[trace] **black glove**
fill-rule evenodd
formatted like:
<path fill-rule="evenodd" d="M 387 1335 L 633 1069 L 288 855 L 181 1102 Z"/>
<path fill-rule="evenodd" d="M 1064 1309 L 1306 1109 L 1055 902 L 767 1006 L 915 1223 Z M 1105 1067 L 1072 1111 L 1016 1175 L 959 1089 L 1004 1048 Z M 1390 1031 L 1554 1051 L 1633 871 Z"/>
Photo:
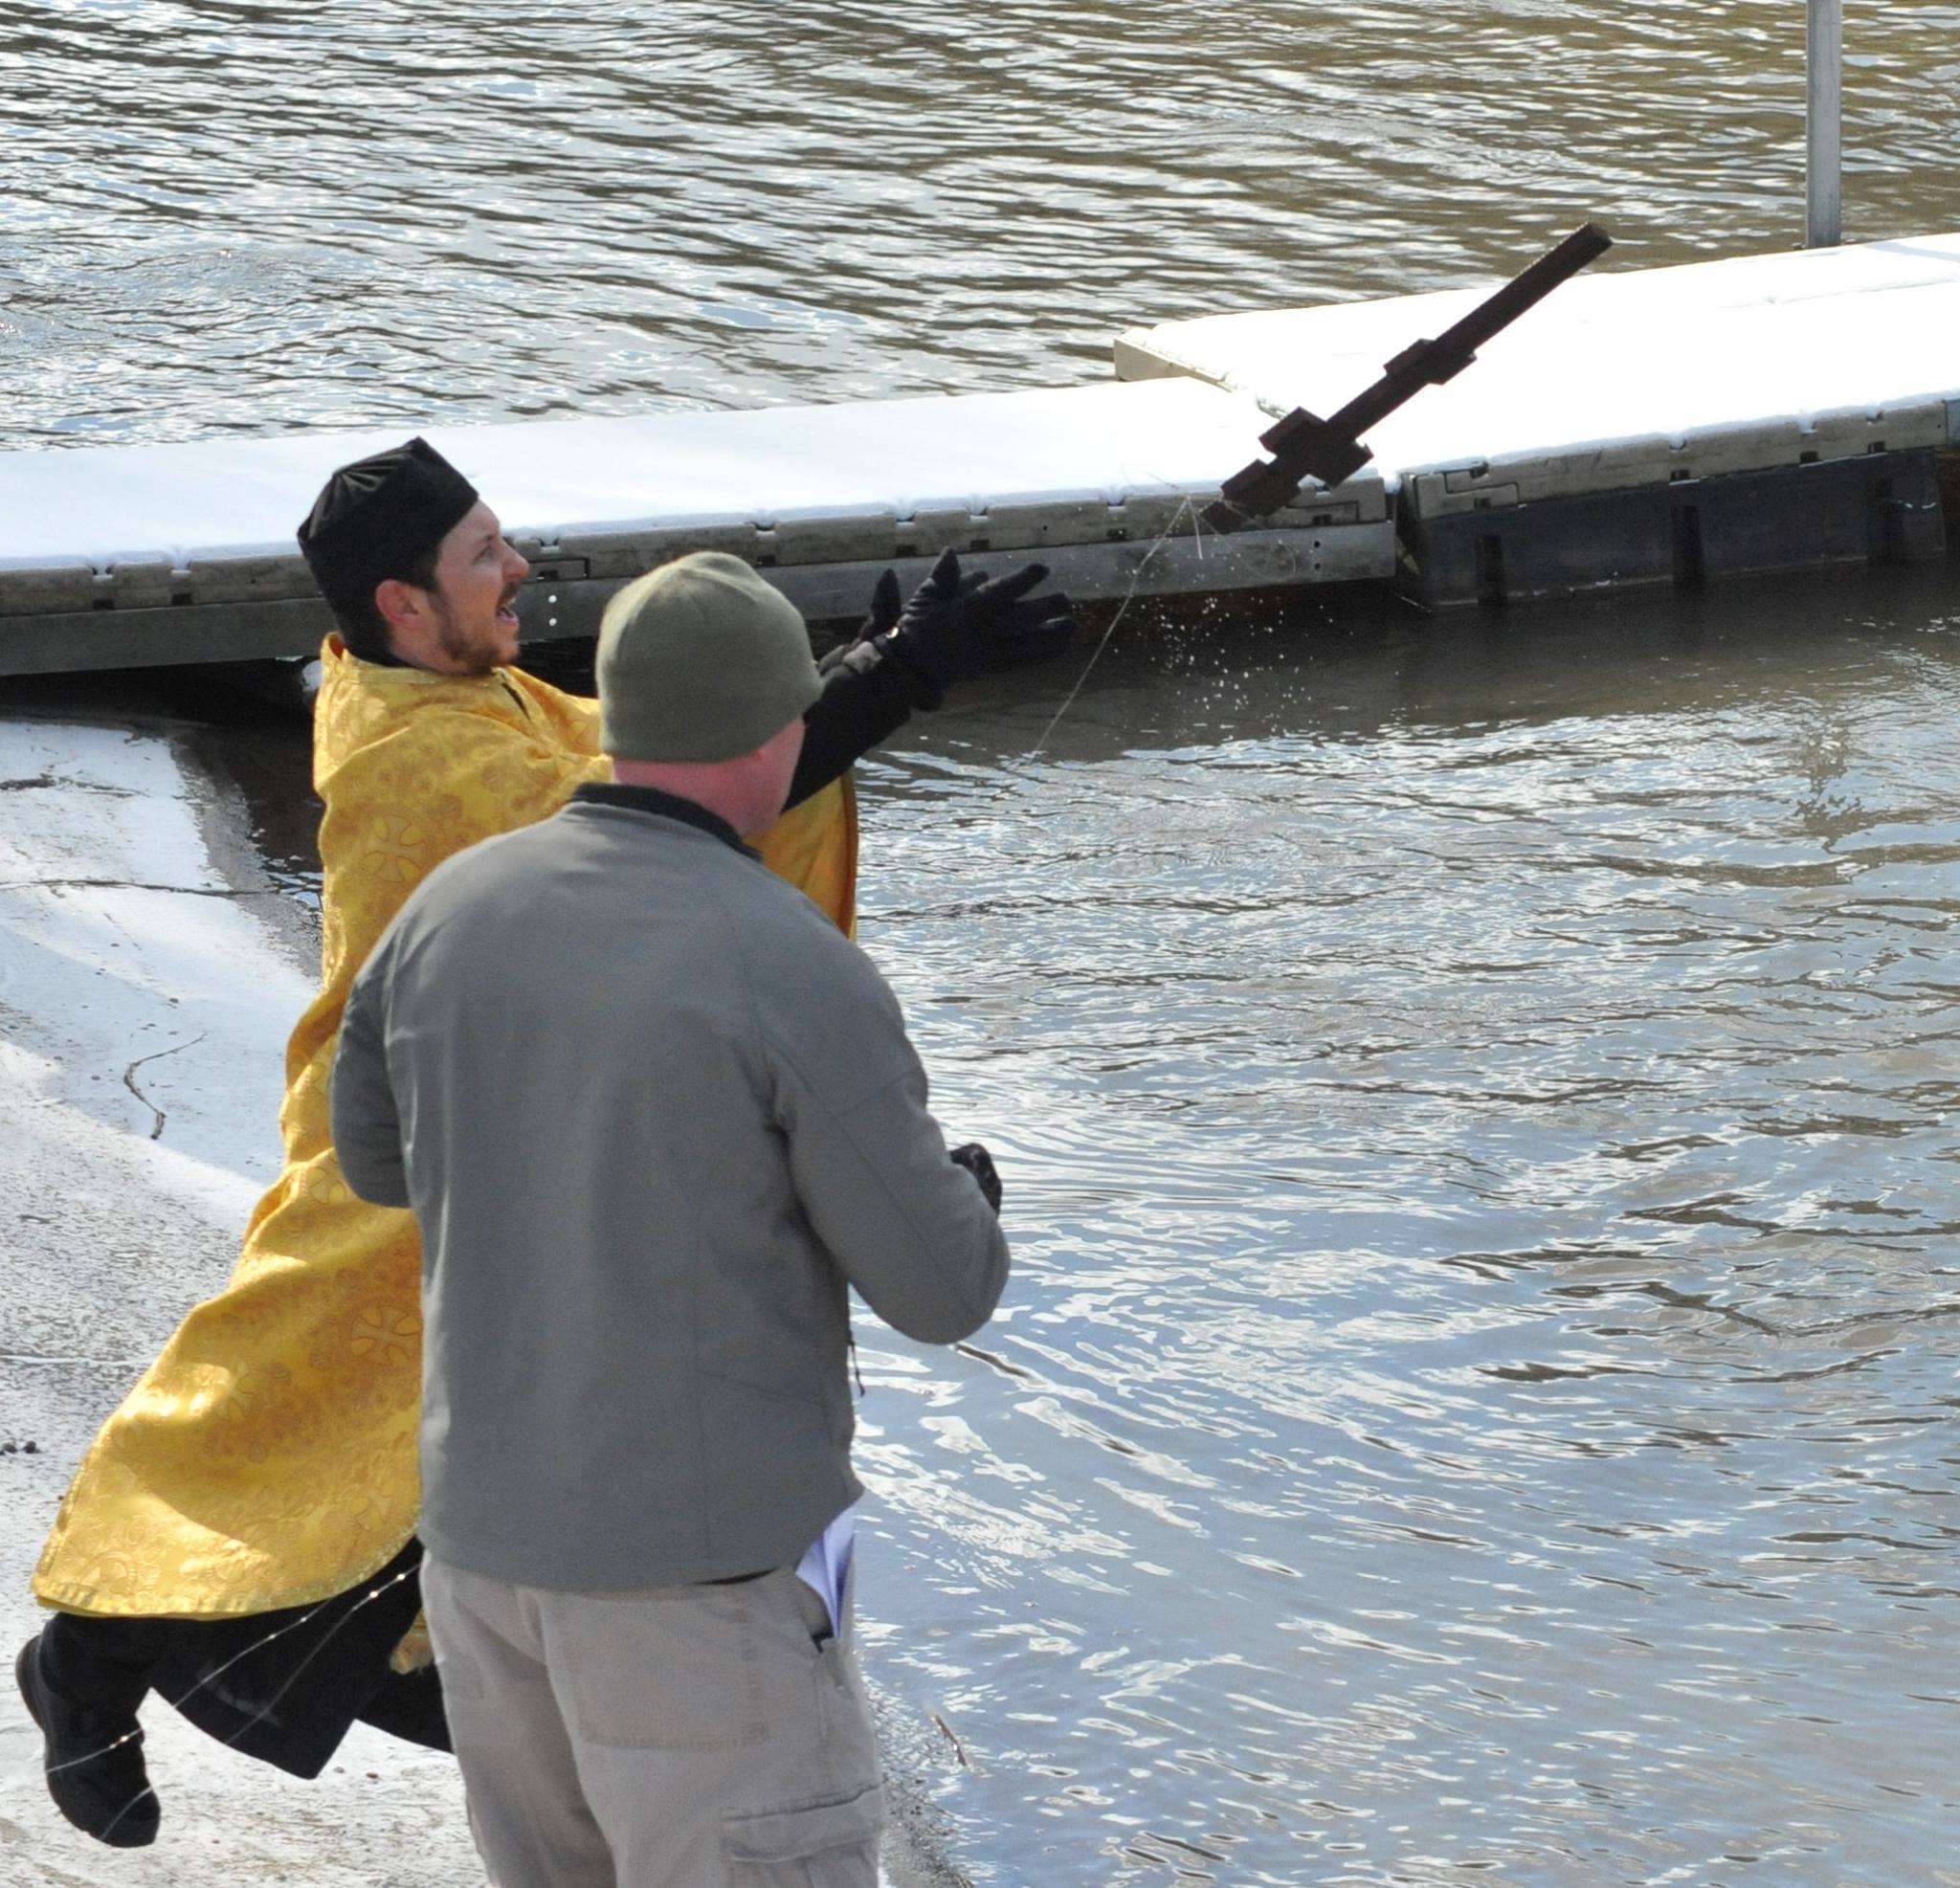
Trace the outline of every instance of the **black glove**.
<path fill-rule="evenodd" d="M 947 550 L 900 613 L 886 647 L 924 685 L 921 705 L 935 708 L 951 685 L 982 673 L 1058 654 L 1077 629 L 1067 596 L 1054 593 L 1034 599 L 1027 595 L 1048 575 L 1047 566 L 1034 563 L 1008 576 L 991 579 L 979 571 L 962 578 L 957 553 Z"/>
<path fill-rule="evenodd" d="M 894 630 L 902 612 L 902 592 L 897 571 L 888 567 L 878 579 L 868 613 L 855 635 L 832 647 L 817 662 L 818 673 L 826 677 L 842 666 L 863 671 L 878 665 L 882 654 L 876 646 L 877 639 Z"/>
<path fill-rule="evenodd" d="M 869 612 L 858 633 L 858 640 L 865 640 L 886 633 L 895 628 L 902 614 L 902 589 L 896 570 L 888 567 L 877 581 Z"/>
<path fill-rule="evenodd" d="M 990 1154 L 982 1144 L 971 1143 L 950 1149 L 950 1160 L 972 1173 L 995 1216 L 999 1214 L 1003 1194 L 1000 1179 Z"/>

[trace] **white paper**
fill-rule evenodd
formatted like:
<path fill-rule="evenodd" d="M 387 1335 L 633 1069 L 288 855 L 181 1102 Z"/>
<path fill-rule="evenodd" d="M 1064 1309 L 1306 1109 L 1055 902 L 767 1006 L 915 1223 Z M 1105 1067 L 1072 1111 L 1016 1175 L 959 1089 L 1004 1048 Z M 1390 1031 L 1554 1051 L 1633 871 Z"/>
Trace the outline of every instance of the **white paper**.
<path fill-rule="evenodd" d="M 833 1636 L 840 1640 L 846 1636 L 848 1586 L 855 1542 L 855 1518 L 849 1507 L 837 1515 L 806 1552 L 796 1568 L 797 1576 L 825 1601 L 830 1614 Z"/>

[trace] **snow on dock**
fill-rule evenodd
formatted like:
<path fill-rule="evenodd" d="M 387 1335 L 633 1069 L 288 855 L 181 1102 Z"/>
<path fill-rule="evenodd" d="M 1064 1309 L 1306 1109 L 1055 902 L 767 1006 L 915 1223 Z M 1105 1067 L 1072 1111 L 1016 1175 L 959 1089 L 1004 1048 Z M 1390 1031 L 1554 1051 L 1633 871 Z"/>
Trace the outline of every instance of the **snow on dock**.
<path fill-rule="evenodd" d="M 1490 343 L 1470 368 L 1386 418 L 1370 438 L 1410 555 L 1403 581 L 1430 604 L 1490 600 L 1877 558 L 1937 556 L 1944 548 L 1937 458 L 1960 442 L 1960 233 L 1578 278 Z M 1180 374 L 1253 396 L 1268 411 L 1334 411 L 1410 342 L 1438 333 L 1488 291 L 1478 288 L 1388 300 L 1207 318 L 1133 330 L 1116 343 L 1117 373 L 1132 383 Z"/>
<path fill-rule="evenodd" d="M 540 573 L 525 601 L 528 635 L 593 633 L 604 599 L 621 581 L 683 549 L 724 548 L 761 566 L 813 619 L 858 616 L 885 566 L 920 574 L 943 548 L 1045 559 L 1058 585 L 1083 597 L 1387 576 L 1394 549 L 1382 479 L 1370 470 L 1224 544 L 1198 537 L 1192 514 L 1251 455 L 1266 420 L 1253 401 L 1188 379 L 847 405 L 429 429 L 426 435 L 476 482 Z M 395 430 L 0 455 L 0 674 L 310 654 L 327 625 L 292 535 L 332 467 L 400 440 Z"/>

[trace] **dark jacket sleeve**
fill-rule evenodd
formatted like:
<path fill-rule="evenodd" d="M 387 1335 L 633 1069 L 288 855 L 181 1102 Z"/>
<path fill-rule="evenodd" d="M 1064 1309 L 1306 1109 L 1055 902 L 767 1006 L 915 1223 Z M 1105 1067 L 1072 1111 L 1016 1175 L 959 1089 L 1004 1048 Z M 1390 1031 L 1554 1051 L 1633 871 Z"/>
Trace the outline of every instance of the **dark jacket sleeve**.
<path fill-rule="evenodd" d="M 398 1111 L 386 1062 L 383 1024 L 388 953 L 385 946 L 370 957 L 352 987 L 344 1016 L 331 1078 L 329 1103 L 332 1136 L 343 1175 L 356 1195 L 373 1204 L 399 1208 L 410 1206 Z"/>
<path fill-rule="evenodd" d="M 883 639 L 852 643 L 831 652 L 820 666 L 825 690 L 805 715 L 805 740 L 786 805 L 792 808 L 842 775 L 859 758 L 895 733 L 916 706 L 936 706 L 938 701 L 923 700 L 915 674 L 903 662 L 893 660 Z"/>

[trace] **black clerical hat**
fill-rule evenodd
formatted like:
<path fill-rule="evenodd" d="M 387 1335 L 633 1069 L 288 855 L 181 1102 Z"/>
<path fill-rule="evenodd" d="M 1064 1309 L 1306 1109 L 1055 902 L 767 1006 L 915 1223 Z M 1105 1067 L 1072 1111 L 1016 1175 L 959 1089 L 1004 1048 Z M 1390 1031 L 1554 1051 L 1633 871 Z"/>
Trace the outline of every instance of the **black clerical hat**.
<path fill-rule="evenodd" d="M 385 579 L 405 577 L 479 501 L 477 489 L 419 435 L 396 448 L 341 467 L 331 475 L 298 532 L 299 544 L 318 586 L 331 602 L 353 597 L 371 601 L 373 588 Z"/>

